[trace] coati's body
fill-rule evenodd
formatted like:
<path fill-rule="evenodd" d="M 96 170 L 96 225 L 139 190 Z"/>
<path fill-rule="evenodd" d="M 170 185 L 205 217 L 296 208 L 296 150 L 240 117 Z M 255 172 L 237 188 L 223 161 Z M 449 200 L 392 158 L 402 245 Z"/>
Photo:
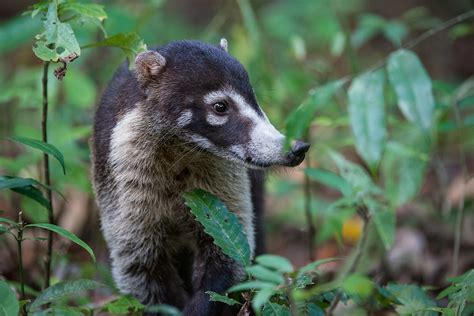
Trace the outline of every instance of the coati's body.
<path fill-rule="evenodd" d="M 116 74 L 104 94 L 95 116 L 93 151 L 94 185 L 101 213 L 102 228 L 111 253 L 113 276 L 120 290 L 136 297 L 145 304 L 167 303 L 183 309 L 186 315 L 210 315 L 220 313 L 219 305 L 209 302 L 206 291 L 222 292 L 244 277 L 242 267 L 222 253 L 185 206 L 182 193 L 199 187 L 218 196 L 242 221 L 252 252 L 255 248 L 254 216 L 248 166 L 264 167 L 276 164 L 299 164 L 307 149 L 294 151 L 289 155 L 282 152 L 283 136 L 274 129 L 259 108 L 243 67 L 222 48 L 193 41 L 169 43 L 156 52 L 150 51 L 137 56 L 135 72 L 128 71 L 128 65 L 123 65 Z M 256 123 L 264 135 L 259 138 Z M 254 201 L 262 200 L 260 196 L 253 194 Z"/>

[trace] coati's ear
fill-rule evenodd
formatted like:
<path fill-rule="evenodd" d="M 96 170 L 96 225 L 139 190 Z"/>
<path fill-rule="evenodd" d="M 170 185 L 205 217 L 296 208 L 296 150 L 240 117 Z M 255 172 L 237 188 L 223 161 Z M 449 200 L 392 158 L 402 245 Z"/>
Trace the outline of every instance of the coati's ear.
<path fill-rule="evenodd" d="M 152 50 L 148 50 L 148 51 L 138 54 L 135 60 L 135 71 L 136 77 L 138 81 L 142 86 L 146 86 L 153 78 L 158 76 L 165 66 L 166 64 L 166 59 L 162 55 L 157 52 Z"/>
<path fill-rule="evenodd" d="M 225 38 L 221 38 L 220 40 L 219 47 L 225 51 L 226 52 L 228 52 L 228 43 L 226 39 Z"/>

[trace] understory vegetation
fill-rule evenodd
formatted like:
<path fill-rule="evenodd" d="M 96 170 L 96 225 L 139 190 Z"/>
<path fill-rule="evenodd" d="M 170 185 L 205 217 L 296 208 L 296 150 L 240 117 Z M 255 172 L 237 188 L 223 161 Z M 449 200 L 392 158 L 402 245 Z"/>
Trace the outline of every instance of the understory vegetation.
<path fill-rule="evenodd" d="M 89 140 L 94 105 L 115 70 L 126 57 L 130 60 L 150 46 L 189 37 L 217 44 L 221 36 L 229 40 L 229 52 L 246 66 L 259 102 L 273 123 L 287 136 L 287 146 L 294 139 L 305 139 L 312 146 L 302 167 L 268 173 L 267 183 L 265 228 L 269 253 L 252 258 L 247 238 L 238 219 L 213 194 L 197 189 L 183 196 L 192 213 L 223 252 L 244 266 L 248 277 L 223 293 L 208 292 L 210 300 L 238 307 L 240 315 L 417 315 L 472 315 L 474 311 L 474 60 L 474 8 L 462 0 L 444 4 L 424 1 L 424 6 L 386 4 L 385 9 L 371 1 L 308 0 L 288 1 L 200 1 L 207 12 L 201 12 L 188 3 L 156 0 L 122 1 L 42 0 L 29 7 L 20 1 L 17 10 L 1 23 L 0 34 L 0 200 L 0 315 L 141 315 L 145 310 L 180 316 L 180 311 L 168 305 L 145 307 L 132 297 L 120 295 L 111 277 L 106 248 L 99 231 L 90 178 Z"/>

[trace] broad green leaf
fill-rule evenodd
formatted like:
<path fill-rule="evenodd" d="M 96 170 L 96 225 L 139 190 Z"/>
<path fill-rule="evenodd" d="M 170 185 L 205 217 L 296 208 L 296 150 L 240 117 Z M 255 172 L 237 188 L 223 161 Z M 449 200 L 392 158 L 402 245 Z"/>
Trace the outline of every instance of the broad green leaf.
<path fill-rule="evenodd" d="M 345 181 L 342 177 L 330 171 L 317 168 L 306 168 L 304 171 L 307 176 L 311 179 L 315 181 L 319 182 L 327 186 L 337 190 L 341 192 L 345 196 L 350 196 L 352 192 L 351 185 Z"/>
<path fill-rule="evenodd" d="M 255 261 L 259 264 L 268 268 L 269 268 L 285 273 L 293 272 L 294 269 L 291 263 L 285 258 L 280 256 L 274 255 L 265 254 L 257 257 L 256 257 Z"/>
<path fill-rule="evenodd" d="M 420 288 L 415 285 L 409 285 L 389 284 L 386 288 L 391 294 L 399 300 L 402 305 L 396 305 L 395 309 L 400 315 L 421 316 L 435 316 L 438 314 L 435 312 L 425 310 L 432 307 L 436 307 L 436 305 L 433 301 L 429 299 L 425 292 Z"/>
<path fill-rule="evenodd" d="M 62 153 L 54 146 L 51 144 L 43 142 L 43 141 L 25 137 L 10 137 L 6 139 L 28 146 L 32 148 L 37 149 L 51 156 L 52 156 L 61 164 L 63 171 L 64 175 L 66 173 L 65 166 L 64 158 Z"/>
<path fill-rule="evenodd" d="M 272 282 L 256 281 L 248 281 L 233 286 L 227 290 L 228 293 L 244 291 L 253 290 L 260 290 L 266 288 L 275 288 L 275 284 L 271 283 Z"/>
<path fill-rule="evenodd" d="M 124 295 L 113 301 L 106 304 L 102 307 L 102 310 L 114 315 L 136 313 L 145 307 L 136 299 L 128 295 Z"/>
<path fill-rule="evenodd" d="M 362 275 L 356 274 L 352 274 L 345 279 L 342 283 L 342 290 L 350 296 L 357 296 L 363 299 L 368 298 L 372 292 L 374 288 L 373 282 L 366 277 Z"/>
<path fill-rule="evenodd" d="M 286 306 L 275 303 L 269 302 L 268 302 L 264 305 L 263 310 L 263 316 L 288 316 L 290 315 L 289 308 Z"/>
<path fill-rule="evenodd" d="M 385 78 L 383 70 L 373 72 L 364 74 L 355 78 L 352 83 L 348 92 L 350 121 L 352 129 L 356 142 L 356 148 L 358 153 L 373 170 L 376 168 L 381 158 L 385 143 L 386 135 L 384 99 L 383 91 Z"/>
<path fill-rule="evenodd" d="M 307 130 L 315 116 L 316 111 L 329 103 L 333 95 L 341 88 L 345 81 L 341 80 L 337 80 L 328 83 L 311 91 L 310 92 L 306 100 L 297 108 L 292 112 L 290 114 L 286 122 L 286 129 L 287 133 L 286 138 L 287 145 L 288 147 L 292 140 L 301 138 Z"/>
<path fill-rule="evenodd" d="M 279 273 L 270 270 L 260 265 L 252 265 L 254 266 L 247 267 L 246 270 L 247 272 L 258 280 L 266 281 L 274 283 L 277 285 L 284 283 L 284 279 L 282 275 Z"/>
<path fill-rule="evenodd" d="M 10 189 L 15 192 L 25 196 L 37 202 L 43 206 L 47 209 L 49 209 L 50 205 L 48 201 L 44 196 L 42 192 L 36 187 L 33 185 L 40 186 L 44 186 L 37 181 L 33 179 L 27 178 L 19 178 L 4 176 L 0 176 L 0 189 Z"/>
<path fill-rule="evenodd" d="M 159 315 L 168 316 L 181 316 L 182 314 L 179 309 L 173 306 L 164 304 L 158 304 L 160 305 L 147 306 L 145 309 L 146 312 L 153 313 L 159 313 Z"/>
<path fill-rule="evenodd" d="M 393 20 L 391 21 L 387 21 L 384 26 L 383 29 L 384 36 L 394 44 L 395 46 L 400 47 L 404 38 L 408 35 L 408 30 L 407 26 L 399 21 Z"/>
<path fill-rule="evenodd" d="M 52 61 L 56 62 L 61 58 L 65 59 L 79 56 L 81 53 L 79 44 L 71 27 L 68 23 L 64 23 L 59 20 L 56 1 L 50 2 L 44 23 L 43 22 L 45 31 L 36 37 L 36 46 L 33 47 L 33 51 L 37 57 L 45 61 Z M 51 48 L 48 46 L 54 46 Z"/>
<path fill-rule="evenodd" d="M 265 303 L 267 303 L 271 297 L 274 293 L 274 289 L 272 288 L 264 288 L 257 292 L 255 296 L 253 297 L 252 302 L 252 306 L 255 312 L 258 314 L 262 311 L 261 310 Z"/>
<path fill-rule="evenodd" d="M 5 316 L 18 315 L 19 309 L 19 303 L 14 292 L 11 290 L 9 284 L 4 281 L 0 281 L 0 316 Z"/>
<path fill-rule="evenodd" d="M 378 233 L 382 240 L 384 246 L 386 250 L 389 250 L 393 245 L 395 241 L 395 227 L 396 223 L 395 222 L 396 218 L 395 217 L 395 213 L 389 210 L 380 210 L 374 212 L 373 216 L 373 220 Z"/>
<path fill-rule="evenodd" d="M 83 279 L 76 280 L 68 281 L 63 281 L 51 286 L 48 288 L 42 291 L 40 295 L 35 299 L 29 309 L 35 309 L 43 305 L 57 300 L 67 296 L 76 295 L 81 292 L 99 288 L 108 287 L 105 285 L 100 283 L 93 280 Z"/>
<path fill-rule="evenodd" d="M 74 234 L 59 226 L 47 223 L 36 223 L 34 224 L 29 224 L 24 227 L 26 228 L 37 227 L 52 231 L 70 240 L 80 246 L 88 252 L 92 258 L 95 263 L 96 259 L 93 250 L 83 241 Z"/>
<path fill-rule="evenodd" d="M 351 38 L 351 42 L 354 47 L 357 48 L 363 45 L 383 30 L 384 24 L 385 26 L 386 21 L 383 17 L 373 14 L 362 14 L 358 19 L 358 24 L 356 30 L 352 33 Z"/>
<path fill-rule="evenodd" d="M 134 57 L 141 52 L 146 51 L 147 48 L 143 41 L 138 34 L 134 33 L 121 33 L 108 37 L 101 41 L 83 46 L 83 48 L 100 47 L 116 47 L 121 49 L 126 55 L 130 62 L 130 65 L 133 65 Z"/>
<path fill-rule="evenodd" d="M 62 15 L 65 11 L 70 11 L 82 17 L 88 17 L 96 19 L 100 22 L 102 22 L 108 17 L 104 9 L 104 6 L 94 3 L 84 3 L 72 1 L 65 1 L 67 2 L 60 3 L 58 9 L 59 14 Z"/>
<path fill-rule="evenodd" d="M 413 52 L 406 50 L 398 50 L 390 55 L 388 60 L 387 69 L 390 81 L 394 89 L 398 99 L 398 105 L 404 116 L 411 122 L 425 131 L 430 131 L 433 124 L 434 116 L 434 109 L 435 105 L 432 90 L 432 83 L 430 78 L 419 59 Z"/>
<path fill-rule="evenodd" d="M 215 301 L 224 303 L 228 305 L 242 305 L 241 303 L 231 298 L 226 295 L 221 295 L 215 292 L 211 291 L 206 291 L 208 292 L 204 292 L 210 296 L 210 301 Z"/>
<path fill-rule="evenodd" d="M 213 238 L 215 243 L 225 254 L 239 262 L 245 266 L 249 264 L 250 260 L 250 249 L 247 238 L 244 232 L 243 227 L 236 215 L 229 211 L 225 205 L 216 197 L 210 193 L 200 189 L 197 189 L 183 194 L 187 206 L 190 207 L 191 211 L 198 221 L 203 225 L 205 232 Z"/>
<path fill-rule="evenodd" d="M 52 307 L 42 310 L 31 313 L 32 315 L 33 316 L 52 316 L 50 315 L 59 316 L 84 316 L 88 311 L 86 308 L 82 309 L 78 307 L 66 306 L 52 306 Z"/>
<path fill-rule="evenodd" d="M 313 303 L 310 303 L 305 301 L 305 302 L 296 303 L 297 309 L 297 315 L 300 316 L 325 316 L 324 312 L 320 307 Z"/>

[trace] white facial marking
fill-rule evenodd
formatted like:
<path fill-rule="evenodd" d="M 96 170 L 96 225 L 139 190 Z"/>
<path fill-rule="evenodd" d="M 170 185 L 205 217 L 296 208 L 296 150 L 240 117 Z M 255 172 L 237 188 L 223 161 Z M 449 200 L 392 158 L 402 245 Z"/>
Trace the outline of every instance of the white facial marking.
<path fill-rule="evenodd" d="M 215 126 L 223 125 L 223 124 L 227 123 L 228 119 L 228 116 L 222 116 L 211 113 L 210 113 L 206 116 L 206 120 L 208 124 Z"/>
<path fill-rule="evenodd" d="M 176 124 L 180 127 L 184 127 L 189 124 L 191 123 L 192 117 L 193 114 L 191 110 L 184 110 L 178 118 Z"/>
<path fill-rule="evenodd" d="M 243 146 L 241 145 L 233 145 L 229 147 L 229 151 L 233 154 L 237 156 L 237 157 L 241 159 L 245 159 L 245 150 Z"/>

